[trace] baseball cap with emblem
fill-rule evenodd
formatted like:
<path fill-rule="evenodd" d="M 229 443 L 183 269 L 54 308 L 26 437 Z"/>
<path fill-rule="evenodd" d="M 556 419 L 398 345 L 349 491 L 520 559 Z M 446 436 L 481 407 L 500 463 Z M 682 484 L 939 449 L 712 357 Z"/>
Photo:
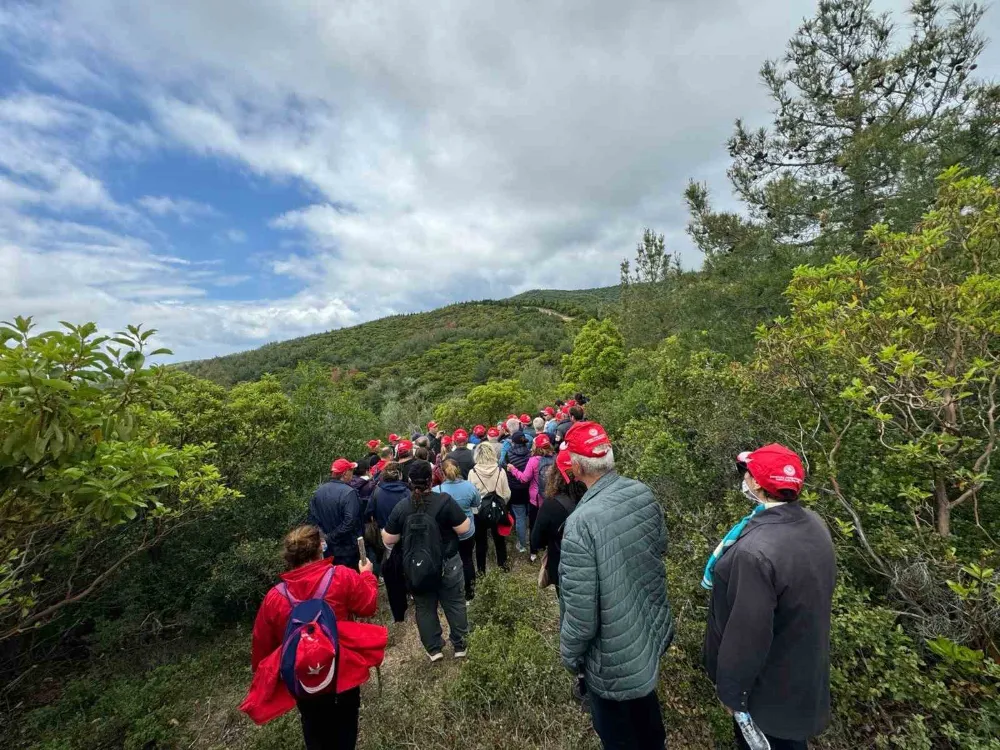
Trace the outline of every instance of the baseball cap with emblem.
<path fill-rule="evenodd" d="M 338 458 L 331 464 L 331 473 L 336 474 L 342 474 L 349 470 L 357 468 L 358 464 L 350 461 L 345 458 Z"/>
<path fill-rule="evenodd" d="M 564 442 L 561 447 L 566 448 L 573 454 L 591 458 L 605 455 L 610 447 L 610 439 L 602 426 L 595 422 L 580 421 L 576 423 L 566 432 Z"/>
<path fill-rule="evenodd" d="M 750 453 L 745 462 L 749 473 L 766 492 L 773 497 L 782 497 L 782 491 L 791 491 L 797 499 L 804 483 L 805 473 L 800 457 L 793 451 L 784 446 L 775 443 L 763 447 Z"/>
<path fill-rule="evenodd" d="M 303 626 L 296 650 L 294 673 L 304 693 L 313 694 L 335 690 L 334 682 L 336 671 L 336 652 L 333 644 L 323 629 L 314 623 Z"/>

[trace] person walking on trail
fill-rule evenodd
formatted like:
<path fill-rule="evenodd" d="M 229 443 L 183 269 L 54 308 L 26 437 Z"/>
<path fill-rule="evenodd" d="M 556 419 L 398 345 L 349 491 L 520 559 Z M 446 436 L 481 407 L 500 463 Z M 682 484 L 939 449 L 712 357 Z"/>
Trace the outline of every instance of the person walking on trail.
<path fill-rule="evenodd" d="M 513 416 L 506 421 L 504 428 L 506 436 L 501 439 L 501 450 L 499 462 L 502 467 L 505 467 L 507 462 L 507 455 L 512 445 L 513 436 L 520 431 L 520 422 L 517 417 Z"/>
<path fill-rule="evenodd" d="M 461 470 L 463 479 L 467 479 L 470 472 L 475 464 L 475 459 L 472 451 L 468 446 L 469 437 L 468 433 L 465 429 L 459 428 L 453 434 L 453 448 L 448 457 L 456 462 L 459 466 Z"/>
<path fill-rule="evenodd" d="M 449 626 L 449 638 L 453 646 L 455 658 L 465 658 L 468 629 L 467 611 L 464 599 L 464 577 L 459 550 L 459 537 L 466 534 L 473 526 L 464 511 L 449 494 L 431 492 L 432 466 L 424 461 L 416 461 L 410 471 L 411 497 L 400 502 L 391 513 L 383 533 L 383 540 L 386 546 L 401 544 L 404 573 L 416 607 L 416 618 L 420 639 L 432 662 L 442 660 L 444 644 L 437 606 L 443 610 Z"/>
<path fill-rule="evenodd" d="M 527 534 L 528 528 L 528 508 L 530 504 L 529 482 L 520 480 L 512 472 L 509 482 L 511 490 L 510 508 L 514 516 L 517 536 L 517 552 L 522 553 L 527 552 L 528 542 Z M 524 476 L 532 451 L 527 438 L 523 432 L 519 431 L 513 434 L 511 438 L 511 446 L 506 455 L 508 471 L 512 467 L 518 470 L 519 475 Z"/>
<path fill-rule="evenodd" d="M 548 436 L 543 433 L 538 435 L 534 438 L 532 451 L 523 471 L 517 468 L 513 461 L 507 464 L 507 470 L 516 481 L 528 484 L 529 497 L 528 514 L 528 528 L 530 532 L 534 527 L 545 489 L 545 482 L 555 461 L 552 446 Z M 537 547 L 529 544 L 531 563 L 536 561 Z"/>
<path fill-rule="evenodd" d="M 309 504 L 308 522 L 319 527 L 325 536 L 327 546 L 325 556 L 333 557 L 334 565 L 343 565 L 357 570 L 360 561 L 357 540 L 363 533 L 362 504 L 357 490 L 350 485 L 358 464 L 339 457 L 331 464 L 331 477 L 317 489 Z"/>
<path fill-rule="evenodd" d="M 656 692 L 660 658 L 672 642 L 674 627 L 667 591 L 664 561 L 667 545 L 664 514 L 648 486 L 621 476 L 615 471 L 614 452 L 604 428 L 595 422 L 579 421 L 567 432 L 564 449 L 568 451 L 572 475 L 588 488 L 564 526 L 559 571 L 561 598 L 560 656 L 565 666 L 577 675 L 582 673 L 595 729 L 605 749 L 663 750 L 665 731 Z"/>
<path fill-rule="evenodd" d="M 554 468 L 549 473 L 545 484 L 543 500 L 531 532 L 531 547 L 536 550 L 545 550 L 544 562 L 547 572 L 547 584 L 555 585 L 557 596 L 561 596 L 559 573 L 562 539 L 565 523 L 586 491 L 586 486 L 573 478 L 569 450 L 561 450 L 556 458 Z"/>
<path fill-rule="evenodd" d="M 241 707 L 256 723 L 265 723 L 298 706 L 306 750 L 355 750 L 359 728 L 360 686 L 369 680 L 370 668 L 381 666 L 388 636 L 385 627 L 353 621 L 358 617 L 372 617 L 377 609 L 378 588 L 370 562 L 365 561 L 359 573 L 323 558 L 321 530 L 315 526 L 302 526 L 291 531 L 284 539 L 284 558 L 289 570 L 281 575 L 282 583 L 268 591 L 253 623 L 251 663 L 254 676 L 249 694 Z M 319 599 L 329 607 L 336 631 L 335 639 L 310 624 L 298 630 L 298 637 L 285 634 L 293 611 L 320 609 L 311 599 Z M 321 613 L 317 622 L 325 623 Z"/>
<path fill-rule="evenodd" d="M 768 739 L 773 750 L 805 750 L 809 739 L 823 732 L 830 722 L 830 641 L 832 598 L 836 577 L 836 559 L 830 532 L 817 513 L 802 507 L 798 499 L 806 477 L 801 460 L 793 451 L 775 443 L 738 457 L 745 470 L 743 492 L 753 504 L 752 511 L 725 536 L 707 563 L 701 586 L 711 590 L 703 659 L 719 698 L 730 714 L 747 712 Z M 736 731 L 738 747 L 747 748 L 738 725 Z"/>
<path fill-rule="evenodd" d="M 440 439 L 438 436 L 438 423 L 432 420 L 427 423 L 427 429 L 426 436 L 428 440 L 428 444 L 427 447 L 435 454 L 440 451 Z"/>
<path fill-rule="evenodd" d="M 392 450 L 393 459 L 396 457 L 396 451 L 397 445 L 401 438 L 397 435 L 395 433 L 391 433 L 388 437 L 388 442 L 389 446 Z"/>
<path fill-rule="evenodd" d="M 380 459 L 381 443 L 378 439 L 374 439 L 367 442 L 368 454 L 362 460 L 358 462 L 359 466 L 359 470 L 362 475 L 373 476 L 375 467 L 378 463 Z"/>
<path fill-rule="evenodd" d="M 413 454 L 414 448 L 413 442 L 409 440 L 403 439 L 396 444 L 396 456 L 395 460 L 400 466 L 403 482 L 408 481 L 408 474 L 412 463 L 415 459 Z"/>
<path fill-rule="evenodd" d="M 459 551 L 462 563 L 465 586 L 465 599 L 467 603 L 473 601 L 476 573 L 474 559 L 476 520 L 481 501 L 481 494 L 472 482 L 461 477 L 461 467 L 452 459 L 448 459 L 442 464 L 445 480 L 441 485 L 434 487 L 433 491 L 450 495 L 464 511 L 471 525 L 469 531 L 459 536 Z"/>
<path fill-rule="evenodd" d="M 557 445 L 565 440 L 565 436 L 570 428 L 575 424 L 585 420 L 585 413 L 583 407 L 574 403 L 568 410 L 566 418 L 560 421 L 557 425 L 555 433 L 555 439 Z"/>
<path fill-rule="evenodd" d="M 380 531 L 384 530 L 393 509 L 402 501 L 410 497 L 410 488 L 402 479 L 402 472 L 398 463 L 390 462 L 385 467 L 366 509 L 365 520 L 374 518 Z M 407 608 L 407 594 L 400 561 L 401 554 L 393 555 L 393 548 L 386 547 L 381 563 L 380 569 L 394 622 L 399 623 L 404 621 Z"/>
<path fill-rule="evenodd" d="M 535 430 L 533 428 L 533 422 L 531 416 L 526 413 L 519 416 L 520 430 L 528 437 L 529 441 L 533 441 L 536 434 Z"/>
<path fill-rule="evenodd" d="M 479 492 L 484 501 L 491 495 L 495 496 L 492 500 L 501 503 L 504 513 L 508 507 L 511 494 L 507 473 L 498 466 L 499 446 L 493 442 L 488 442 L 478 445 L 476 453 L 476 464 L 468 478 Z M 489 538 L 492 537 L 495 550 L 496 565 L 502 569 L 507 569 L 507 553 L 506 538 L 497 524 L 487 523 L 480 512 L 475 528 L 475 547 L 478 575 L 486 575 Z"/>

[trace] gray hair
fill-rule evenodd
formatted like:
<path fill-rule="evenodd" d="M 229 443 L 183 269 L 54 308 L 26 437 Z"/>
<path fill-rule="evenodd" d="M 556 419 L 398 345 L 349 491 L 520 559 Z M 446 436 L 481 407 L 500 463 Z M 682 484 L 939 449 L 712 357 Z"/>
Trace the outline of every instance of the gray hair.
<path fill-rule="evenodd" d="M 609 443 L 607 452 L 601 456 L 593 457 L 586 457 L 575 453 L 571 453 L 571 461 L 574 474 L 578 477 L 600 477 L 614 470 L 615 464 L 613 449 Z"/>
<path fill-rule="evenodd" d="M 521 424 L 519 420 L 520 419 L 512 418 L 508 419 L 505 425 L 507 430 L 512 434 L 517 431 L 521 429 Z"/>
<path fill-rule="evenodd" d="M 545 421 L 540 417 L 536 417 L 533 421 L 533 426 L 535 430 L 539 432 L 544 429 Z"/>
<path fill-rule="evenodd" d="M 429 448 L 429 438 L 425 435 L 421 435 L 414 441 L 417 446 L 420 446 L 425 448 Z"/>

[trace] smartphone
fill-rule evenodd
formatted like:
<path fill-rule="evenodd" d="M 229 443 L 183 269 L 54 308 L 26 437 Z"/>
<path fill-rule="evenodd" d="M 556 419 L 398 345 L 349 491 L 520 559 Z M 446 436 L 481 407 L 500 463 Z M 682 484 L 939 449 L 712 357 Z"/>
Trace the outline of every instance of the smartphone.
<path fill-rule="evenodd" d="M 361 563 L 364 564 L 368 559 L 366 550 L 365 543 L 363 536 L 357 538 L 357 545 L 359 553 Z"/>

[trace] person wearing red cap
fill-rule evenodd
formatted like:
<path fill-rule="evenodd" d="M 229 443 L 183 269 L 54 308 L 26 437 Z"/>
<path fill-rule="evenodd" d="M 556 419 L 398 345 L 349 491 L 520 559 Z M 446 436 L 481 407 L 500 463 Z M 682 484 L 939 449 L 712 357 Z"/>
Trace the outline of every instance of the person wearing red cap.
<path fill-rule="evenodd" d="M 374 468 L 380 460 L 381 442 L 377 439 L 372 439 L 367 442 L 368 453 L 362 460 L 358 462 L 362 474 L 370 476 L 374 473 Z"/>
<path fill-rule="evenodd" d="M 521 553 L 527 552 L 529 543 L 528 534 L 528 520 L 530 501 L 529 483 L 521 480 L 511 473 L 510 480 L 511 496 L 510 509 L 514 516 L 517 536 L 517 551 Z M 502 451 L 501 460 L 501 465 L 507 468 L 514 466 L 520 473 L 524 472 L 531 457 L 532 450 L 526 435 L 518 429 L 504 445 L 508 450 Z"/>
<path fill-rule="evenodd" d="M 551 443 L 547 435 L 542 434 L 534 438 L 532 451 L 523 471 L 517 468 L 513 461 L 507 464 L 507 471 L 519 482 L 528 484 L 529 495 L 528 516 L 528 527 L 529 531 L 534 528 L 535 522 L 545 491 L 545 485 L 549 472 L 555 461 Z M 529 544 L 531 562 L 535 562 L 538 548 Z"/>
<path fill-rule="evenodd" d="M 343 565 L 357 569 L 360 559 L 356 540 L 363 535 L 362 505 L 358 491 L 350 484 L 358 464 L 339 457 L 331 464 L 331 477 L 317 489 L 309 504 L 308 522 L 321 528 L 327 544 L 326 556 L 333 557 L 335 565 Z"/>
<path fill-rule="evenodd" d="M 393 452 L 393 458 L 397 457 L 396 456 L 396 449 L 397 443 L 401 440 L 400 436 L 394 433 L 390 433 L 388 437 L 388 445 L 392 448 Z"/>
<path fill-rule="evenodd" d="M 829 530 L 820 517 L 797 502 L 806 478 L 802 462 L 792 450 L 774 443 L 737 458 L 746 468 L 742 491 L 754 505 L 753 511 L 733 528 L 713 552 L 701 584 L 711 592 L 703 658 L 720 700 L 730 713 L 749 713 L 775 750 L 805 750 L 809 739 L 821 733 L 830 722 L 830 641 L 832 598 L 836 577 L 835 553 Z M 741 747 L 747 747 L 737 726 L 736 736 Z"/>
<path fill-rule="evenodd" d="M 492 443 L 499 444 L 500 440 L 501 433 L 499 429 L 495 427 L 492 427 L 487 430 L 487 440 Z"/>
<path fill-rule="evenodd" d="M 474 427 L 472 433 L 469 438 L 469 444 L 474 447 L 486 439 L 487 428 L 483 425 L 479 424 Z"/>
<path fill-rule="evenodd" d="M 467 479 L 470 472 L 475 464 L 475 460 L 472 450 L 468 447 L 469 435 L 465 429 L 459 428 L 453 434 L 453 448 L 448 457 L 456 462 L 461 469 L 463 479 Z"/>
<path fill-rule="evenodd" d="M 321 530 L 315 526 L 302 526 L 289 533 L 284 540 L 284 557 L 289 570 L 281 575 L 282 584 L 271 589 L 265 597 L 256 616 L 252 636 L 252 657 L 253 685 L 241 708 L 260 724 L 273 719 L 298 705 L 306 750 L 322 750 L 326 748 L 354 748 L 357 740 L 360 704 L 360 686 L 370 678 L 369 668 L 382 665 L 388 632 L 381 626 L 355 622 L 358 617 L 372 617 L 377 610 L 378 588 L 369 560 L 364 561 L 360 573 L 342 566 L 335 566 L 330 578 L 331 560 L 323 558 Z M 306 693 L 315 693 L 295 701 L 279 677 L 277 667 L 293 601 L 309 600 L 328 579 L 329 583 L 323 597 L 336 616 L 340 654 L 331 653 L 328 640 L 320 639 L 316 644 L 299 642 L 299 657 L 308 658 L 310 667 L 300 678 Z M 336 674 L 336 684 L 331 692 L 321 692 L 325 677 Z M 306 685 L 305 679 L 319 680 L 318 685 Z M 301 653 L 312 644 L 312 653 Z M 335 657 L 340 665 L 334 670 Z"/>
<path fill-rule="evenodd" d="M 480 444 L 475 452 L 475 465 L 468 477 L 484 500 L 494 493 L 506 509 L 511 496 L 507 473 L 499 467 L 499 445 L 491 438 L 486 442 Z M 497 525 L 488 525 L 481 517 L 476 520 L 475 531 L 475 548 L 477 569 L 480 576 L 485 575 L 488 552 L 489 538 L 492 537 L 495 550 L 496 564 L 502 569 L 507 569 L 507 558 L 506 535 Z"/>
<path fill-rule="evenodd" d="M 553 469 L 548 474 L 544 488 L 544 497 L 531 533 L 532 548 L 538 550 L 546 550 L 544 561 L 548 574 L 548 582 L 556 586 L 557 596 L 561 596 L 559 577 L 559 565 L 564 524 L 586 491 L 586 486 L 573 478 L 569 450 L 563 450 L 557 455 Z"/>
<path fill-rule="evenodd" d="M 562 541 L 559 575 L 563 613 L 560 629 L 560 651 L 563 664 L 577 676 L 582 673 L 594 726 L 605 748 L 635 748 L 639 750 L 663 750 L 666 736 L 656 690 L 660 659 L 672 641 L 674 630 L 663 561 L 667 548 L 663 511 L 649 488 L 640 482 L 622 477 L 616 471 L 611 441 L 601 425 L 581 420 L 568 429 L 563 447 L 569 454 L 572 475 L 588 488 L 566 523 Z"/>

